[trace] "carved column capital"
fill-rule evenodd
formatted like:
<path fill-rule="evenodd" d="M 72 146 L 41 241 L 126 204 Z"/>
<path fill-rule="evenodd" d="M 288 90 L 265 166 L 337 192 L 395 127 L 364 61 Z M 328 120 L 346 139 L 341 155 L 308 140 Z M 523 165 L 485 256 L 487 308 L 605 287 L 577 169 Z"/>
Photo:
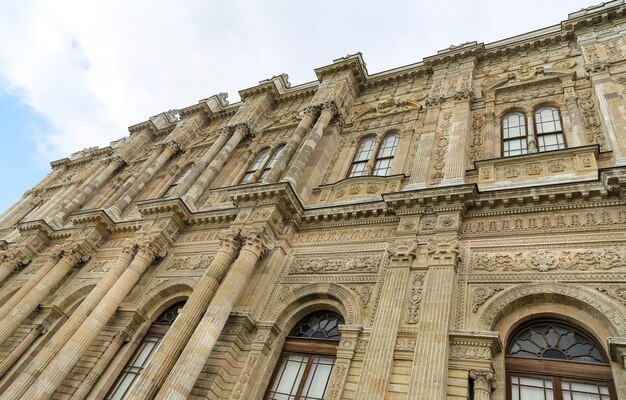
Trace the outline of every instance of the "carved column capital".
<path fill-rule="evenodd" d="M 132 336 L 132 334 L 126 330 L 116 332 L 110 343 L 115 343 L 121 345 L 130 341 L 130 339 Z"/>
<path fill-rule="evenodd" d="M 302 111 L 302 115 L 305 116 L 310 116 L 314 118 L 315 118 L 319 115 L 320 111 L 320 105 L 310 105 L 305 107 Z"/>
<path fill-rule="evenodd" d="M 456 263 L 456 260 L 459 253 L 458 246 L 458 239 L 449 237 L 436 238 L 429 239 L 428 244 L 428 254 L 432 259 L 441 261 L 448 260 L 451 262 Z"/>
<path fill-rule="evenodd" d="M 125 160 L 119 155 L 114 155 L 107 157 L 101 161 L 107 166 L 112 163 L 117 166 L 115 167 L 118 169 L 123 167 L 127 164 Z"/>
<path fill-rule="evenodd" d="M 218 251 L 226 253 L 233 257 L 239 249 L 240 247 L 239 235 L 242 229 L 238 227 L 230 227 L 229 229 L 222 231 L 218 233 L 218 238 L 220 241 Z"/>
<path fill-rule="evenodd" d="M 264 226 L 250 226 L 242 229 L 240 234 L 242 238 L 243 242 L 242 248 L 252 252 L 256 254 L 260 257 L 269 249 L 273 248 L 273 244 L 269 236 L 267 228 Z"/>
<path fill-rule="evenodd" d="M 167 140 L 169 141 L 159 143 L 155 146 L 161 150 L 169 149 L 172 153 L 173 154 L 177 154 L 183 151 L 180 143 L 176 140 Z"/>
<path fill-rule="evenodd" d="M 470 370 L 469 375 L 473 382 L 475 391 L 480 390 L 489 393 L 496 388 L 496 381 L 493 372 L 488 370 Z"/>
<path fill-rule="evenodd" d="M 389 252 L 391 260 L 396 263 L 401 262 L 409 264 L 416 257 L 417 243 L 416 239 L 401 239 L 390 243 L 387 251 Z"/>

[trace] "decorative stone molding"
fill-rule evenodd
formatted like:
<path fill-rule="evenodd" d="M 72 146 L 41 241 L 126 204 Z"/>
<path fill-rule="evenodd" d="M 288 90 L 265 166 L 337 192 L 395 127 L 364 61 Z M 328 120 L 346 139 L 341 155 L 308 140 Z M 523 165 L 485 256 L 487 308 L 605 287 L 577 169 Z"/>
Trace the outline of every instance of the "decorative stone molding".
<path fill-rule="evenodd" d="M 472 113 L 472 136 L 470 145 L 469 160 L 470 163 L 473 163 L 474 161 L 482 159 L 483 155 L 483 133 L 485 121 L 485 114 L 481 111 Z"/>
<path fill-rule="evenodd" d="M 478 185 L 480 190 L 494 190 L 544 185 L 551 183 L 578 182 L 586 180 L 596 180 L 598 175 L 598 168 L 596 160 L 598 153 L 598 146 L 584 146 L 582 147 L 572 148 L 549 152 L 529 154 L 522 156 L 476 161 L 476 166 L 478 170 Z"/>
<path fill-rule="evenodd" d="M 379 271 L 381 260 L 381 256 L 368 256 L 364 257 L 347 257 L 334 259 L 330 259 L 325 257 L 321 258 L 303 259 L 295 259 L 289 269 L 289 275 L 304 274 L 331 273 L 375 273 Z"/>
<path fill-rule="evenodd" d="M 578 104 L 582 112 L 583 120 L 587 135 L 587 142 L 591 144 L 598 144 L 603 151 L 607 149 L 606 139 L 601 126 L 600 118 L 596 109 L 591 90 L 584 90 L 579 93 Z"/>
<path fill-rule="evenodd" d="M 419 319 L 419 312 L 421 304 L 424 279 L 425 275 L 422 273 L 413 273 L 411 280 L 411 286 L 409 298 L 409 302 L 407 320 L 407 324 L 416 324 Z"/>
<path fill-rule="evenodd" d="M 388 251 L 392 260 L 408 260 L 409 262 L 416 257 L 417 243 L 416 239 L 400 239 L 402 240 L 397 240 L 389 244 Z"/>
<path fill-rule="evenodd" d="M 478 252 L 472 253 L 472 270 L 497 271 L 535 271 L 544 272 L 560 270 L 577 270 L 581 271 L 592 270 L 607 270 L 626 266 L 626 249 L 615 247 L 613 248 L 588 249 L 538 250 L 513 252 L 505 253 L 494 253 Z"/>
<path fill-rule="evenodd" d="M 474 289 L 474 294 L 472 306 L 472 313 L 476 313 L 480 306 L 486 302 L 490 298 L 498 292 L 503 290 L 505 288 L 499 287 L 479 287 Z"/>
<path fill-rule="evenodd" d="M 346 201 L 363 200 L 371 199 L 372 200 L 381 200 L 381 193 L 395 192 L 399 190 L 405 175 L 378 176 L 369 175 L 345 179 L 333 184 L 321 185 L 313 190 L 313 194 L 319 194 L 318 203 L 334 203 Z"/>
<path fill-rule="evenodd" d="M 452 125 L 451 120 L 453 112 L 448 110 L 442 112 L 442 121 L 439 127 L 438 135 L 435 144 L 435 153 L 434 162 L 432 167 L 431 178 L 430 177 L 431 184 L 439 184 L 444 177 L 445 160 L 448 150 L 450 132 L 449 132 Z"/>
<path fill-rule="evenodd" d="M 428 240 L 428 254 L 432 259 L 441 261 L 446 260 L 450 260 L 455 263 L 458 253 L 459 255 L 458 244 L 458 239 L 453 237 L 436 237 Z"/>
<path fill-rule="evenodd" d="M 498 332 L 486 331 L 464 331 L 454 330 L 450 332 L 450 359 L 461 361 L 485 361 L 487 366 L 491 365 L 494 356 L 502 347 Z"/>
<path fill-rule="evenodd" d="M 595 288 L 600 292 L 604 293 L 610 297 L 615 299 L 622 303 L 622 304 L 626 305 L 626 287 L 622 286 L 600 286 Z"/>
<path fill-rule="evenodd" d="M 196 270 L 202 269 L 206 269 L 214 258 L 214 256 L 212 255 L 203 254 L 193 255 L 194 256 L 180 257 L 174 258 L 166 269 L 168 271 Z"/>
<path fill-rule="evenodd" d="M 603 315 L 606 319 L 605 322 L 609 324 L 609 329 L 617 331 L 622 336 L 626 336 L 626 316 L 620 310 L 616 310 L 614 304 L 605 300 L 597 293 L 591 292 L 583 287 L 559 282 L 545 282 L 533 284 L 523 284 L 513 288 L 500 292 L 496 298 L 487 305 L 481 314 L 478 324 L 479 328 L 485 330 L 491 330 L 496 322 L 501 317 L 501 313 L 515 301 L 527 297 L 542 295 L 560 295 L 578 301 L 592 309 L 599 315 Z M 557 302 L 553 298 L 551 302 Z"/>

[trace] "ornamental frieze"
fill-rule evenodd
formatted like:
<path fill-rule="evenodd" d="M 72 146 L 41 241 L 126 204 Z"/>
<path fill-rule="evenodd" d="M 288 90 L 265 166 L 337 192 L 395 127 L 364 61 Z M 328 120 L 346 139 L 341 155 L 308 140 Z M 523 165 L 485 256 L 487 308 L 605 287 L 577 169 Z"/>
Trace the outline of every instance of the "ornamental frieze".
<path fill-rule="evenodd" d="M 595 270 L 607 270 L 615 268 L 624 267 L 626 262 L 625 249 L 616 247 L 615 248 L 597 249 L 562 250 L 541 250 L 500 253 L 474 253 L 472 257 L 472 269 L 488 271 L 534 271 L 545 272 L 559 270 L 576 270 L 580 271 Z"/>
<path fill-rule="evenodd" d="M 295 259 L 288 272 L 290 275 L 301 274 L 334 273 L 374 273 L 378 272 L 381 262 L 381 255 L 376 256 L 356 257 L 350 257 L 335 259 L 331 259 L 324 257 L 318 257 L 310 259 Z"/>
<path fill-rule="evenodd" d="M 394 236 L 396 231 L 396 226 L 390 226 L 386 227 L 379 227 L 352 229 L 332 230 L 303 232 L 296 234 L 296 235 L 293 241 L 297 243 L 313 243 L 326 242 L 349 241 L 367 240 L 376 239 L 383 239 Z"/>
<path fill-rule="evenodd" d="M 206 269 L 209 265 L 213 259 L 213 255 L 201 254 L 192 256 L 174 258 L 167 268 L 168 271 L 193 270 Z"/>

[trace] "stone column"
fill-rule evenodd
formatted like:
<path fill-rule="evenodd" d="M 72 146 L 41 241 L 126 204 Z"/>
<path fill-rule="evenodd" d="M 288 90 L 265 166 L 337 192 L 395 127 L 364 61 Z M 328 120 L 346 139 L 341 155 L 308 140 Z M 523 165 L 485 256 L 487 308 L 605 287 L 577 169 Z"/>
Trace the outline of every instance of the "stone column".
<path fill-rule="evenodd" d="M 341 340 L 337 349 L 336 361 L 329 380 L 327 392 L 325 398 L 327 400 L 340 400 L 342 395 L 356 347 L 358 337 L 361 331 L 361 326 L 354 326 L 342 325 L 339 327 L 341 334 Z"/>
<path fill-rule="evenodd" d="M 453 304 L 453 298 L 458 250 L 458 239 L 445 237 L 430 240 L 428 250 L 430 258 L 421 306 L 421 314 L 419 322 L 417 335 L 418 339 L 413 361 L 407 400 L 421 400 L 444 399 L 446 392 L 446 383 L 449 342 L 448 334 L 450 315 Z"/>
<path fill-rule="evenodd" d="M 382 140 L 382 136 L 377 136 L 375 139 L 375 144 L 373 150 L 372 155 L 368 161 L 364 170 L 364 175 L 372 175 L 375 165 L 376 157 L 378 153 Z"/>
<path fill-rule="evenodd" d="M 184 400 L 189 395 L 221 332 L 229 316 L 232 309 L 247 286 L 248 281 L 257 262 L 265 250 L 267 245 L 265 227 L 251 227 L 243 229 L 241 233 L 244 243 L 237 259 L 232 266 L 224 280 L 219 287 L 207 310 L 157 396 L 156 400 Z"/>
<path fill-rule="evenodd" d="M 73 199 L 67 204 L 52 218 L 51 222 L 57 226 L 62 226 L 64 219 L 69 215 L 80 209 L 86 200 L 96 191 L 101 188 L 104 183 L 120 168 L 125 165 L 125 161 L 120 156 L 112 156 L 105 160 L 108 164 L 84 189 L 79 191 Z"/>
<path fill-rule="evenodd" d="M 71 400 L 82 400 L 87 397 L 102 374 L 109 365 L 123 344 L 128 341 L 129 335 L 125 332 L 118 332 L 110 343 L 95 365 L 94 365 L 70 399 Z"/>
<path fill-rule="evenodd" d="M 183 181 L 178 185 L 173 194 L 172 197 L 180 197 L 186 193 L 215 158 L 227 142 L 231 134 L 230 128 L 222 128 L 217 139 L 210 147 L 200 160 L 195 163 L 195 164 Z"/>
<path fill-rule="evenodd" d="M 320 116 L 292 161 L 287 172 L 282 180 L 290 181 L 295 186 L 298 182 L 325 130 L 334 116 L 338 115 L 339 109 L 334 101 L 329 101 L 321 105 L 321 111 Z"/>
<path fill-rule="evenodd" d="M 239 232 L 238 228 L 221 232 L 220 237 L 222 242 L 220 248 L 202 278 L 194 288 L 192 293 L 174 323 L 168 331 L 156 352 L 149 361 L 127 395 L 129 399 L 153 398 L 167 377 L 202 317 L 221 282 L 231 265 L 239 247 L 236 239 Z"/>
<path fill-rule="evenodd" d="M 10 311 L 6 314 L 0 322 L 0 343 L 5 341 L 37 307 L 40 303 L 59 282 L 77 265 L 89 257 L 75 248 L 71 248 L 62 251 L 62 256 L 53 268 L 33 287 L 20 299 L 19 303 L 12 307 Z"/>
<path fill-rule="evenodd" d="M 0 284 L 19 266 L 25 262 L 29 258 L 22 256 L 20 249 L 16 249 L 14 250 L 10 250 L 5 253 L 0 264 Z"/>
<path fill-rule="evenodd" d="M 490 400 L 492 391 L 496 386 L 493 371 L 471 370 L 469 374 L 470 377 L 473 381 L 473 395 L 474 393 L 473 400 Z"/>
<path fill-rule="evenodd" d="M 305 135 L 313 123 L 318 114 L 319 110 L 319 106 L 310 106 L 304 109 L 304 115 L 302 119 L 299 123 L 293 134 L 285 146 L 282 154 L 264 180 L 265 183 L 274 183 L 279 181 L 300 145 Z"/>
<path fill-rule="evenodd" d="M 29 349 L 38 337 L 46 333 L 47 331 L 42 324 L 39 324 L 34 327 L 31 330 L 25 338 L 4 358 L 0 364 L 0 377 L 4 376 L 13 366 L 17 362 L 27 349 Z"/>
<path fill-rule="evenodd" d="M 467 141 L 472 136 L 471 129 L 472 129 L 470 108 L 472 99 L 474 98 L 473 91 L 463 90 L 455 93 L 455 107 L 453 112 L 451 132 L 449 138 L 449 144 L 444 175 L 441 185 L 452 185 L 463 184 L 465 181 L 465 163 L 468 157 L 467 148 L 468 150 Z"/>
<path fill-rule="evenodd" d="M 63 324 L 46 345 L 19 376 L 5 394 L 10 398 L 18 398 L 31 386 L 34 381 L 45 368 L 53 359 L 57 353 L 68 341 L 80 327 L 84 320 L 99 303 L 130 264 L 137 250 L 136 245 L 132 244 L 125 248 L 120 256 L 92 291 L 86 297 L 68 320 Z"/>
<path fill-rule="evenodd" d="M 564 94 L 566 107 L 566 111 L 568 118 L 562 122 L 564 122 L 563 130 L 566 137 L 566 142 L 568 147 L 577 147 L 582 145 L 582 139 L 584 136 L 584 127 L 577 103 L 577 97 L 574 89 L 574 85 L 573 83 L 567 86 L 564 85 Z M 570 121 L 568 125 L 566 121 Z"/>
<path fill-rule="evenodd" d="M 130 292 L 146 270 L 154 261 L 161 250 L 148 243 L 143 243 L 140 247 L 132 262 L 80 326 L 47 366 L 22 398 L 45 399 L 50 398 L 61 384 L 81 357 L 88 349 L 93 341 L 116 311 L 119 305 Z"/>
<path fill-rule="evenodd" d="M 246 362 L 230 396 L 229 400 L 236 400 L 257 398 L 261 398 L 264 390 L 263 383 L 260 378 L 266 370 L 273 367 L 269 365 L 271 358 L 272 346 L 279 332 L 273 323 L 262 323 L 257 323 L 257 331 L 254 338 L 251 341 L 251 348 L 247 358 Z"/>
<path fill-rule="evenodd" d="M 527 115 L 526 120 L 527 135 L 528 147 L 528 153 L 538 153 L 538 141 L 536 135 L 534 121 L 532 112 Z"/>
<path fill-rule="evenodd" d="M 112 196 L 103 204 L 102 208 L 107 209 L 114 205 L 119 199 L 127 191 L 133 186 L 137 179 L 139 177 L 143 174 L 148 167 L 152 165 L 155 161 L 161 154 L 163 150 L 161 146 L 157 145 L 154 149 L 152 153 L 143 163 L 140 169 L 130 176 L 126 181 L 122 183 L 121 187 L 117 188 Z"/>
<path fill-rule="evenodd" d="M 497 158 L 501 157 L 500 147 L 501 139 L 496 128 L 495 111 L 495 104 L 493 100 L 486 103 L 485 112 L 484 155 L 483 159 Z"/>
<path fill-rule="evenodd" d="M 181 151 L 180 145 L 176 141 L 171 141 L 166 143 L 162 144 L 163 150 L 154 163 L 147 167 L 136 179 L 134 184 L 116 201 L 114 205 L 110 207 L 108 211 L 115 217 L 120 218 L 121 214 L 128 206 L 152 178 L 163 166 L 170 158 Z"/>
<path fill-rule="evenodd" d="M 423 127 L 423 132 L 420 137 L 418 148 L 416 152 L 412 170 L 410 174 L 409 184 L 404 188 L 406 190 L 425 188 L 427 185 L 429 168 L 431 163 L 431 155 L 433 150 L 436 132 L 437 124 L 441 108 L 440 103 L 436 102 L 432 104 L 427 104 L 428 108 L 426 114 Z"/>
<path fill-rule="evenodd" d="M 235 126 L 232 136 L 206 168 L 185 194 L 181 197 L 187 204 L 195 206 L 195 203 L 217 175 L 232 153 L 233 151 L 240 142 L 250 131 L 248 124 L 242 123 Z"/>
<path fill-rule="evenodd" d="M 363 372 L 360 379 L 355 398 L 362 399 L 381 399 L 385 397 L 390 372 L 393 360 L 393 356 L 399 322 L 409 278 L 410 270 L 415 254 L 417 243 L 414 239 L 395 241 L 390 246 L 390 264 L 385 278 L 377 311 L 372 324 L 372 331 L 363 363 Z"/>

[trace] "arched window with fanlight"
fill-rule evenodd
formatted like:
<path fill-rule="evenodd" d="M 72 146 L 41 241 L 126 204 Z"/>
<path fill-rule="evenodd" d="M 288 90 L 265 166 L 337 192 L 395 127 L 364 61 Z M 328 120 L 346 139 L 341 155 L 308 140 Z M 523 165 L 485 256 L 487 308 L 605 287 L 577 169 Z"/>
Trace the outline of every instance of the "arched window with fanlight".
<path fill-rule="evenodd" d="M 184 302 L 180 302 L 173 305 L 159 315 L 157 319 L 153 322 L 130 360 L 116 381 L 106 398 L 108 400 L 119 400 L 124 399 L 129 390 L 148 362 L 157 349 L 166 333 L 174 322 L 184 305 Z"/>
<path fill-rule="evenodd" d="M 528 152 L 528 142 L 525 115 L 520 112 L 512 112 L 505 116 L 502 121 L 502 153 L 504 157 L 527 154 Z"/>
<path fill-rule="evenodd" d="M 386 136 L 383 140 L 378 150 L 374 166 L 373 175 L 382 176 L 387 176 L 391 170 L 391 165 L 394 157 L 397 150 L 398 145 L 399 137 L 398 133 L 393 133 Z"/>
<path fill-rule="evenodd" d="M 537 138 L 538 151 L 541 152 L 562 149 L 566 148 L 563 134 L 561 121 L 559 112 L 557 108 L 549 106 L 540 108 L 535 111 L 535 131 Z"/>
<path fill-rule="evenodd" d="M 367 165 L 374 153 L 376 141 L 373 137 L 367 137 L 361 141 L 358 147 L 355 155 L 349 172 L 347 177 L 356 177 L 366 175 L 366 169 Z"/>
<path fill-rule="evenodd" d="M 254 177 L 256 172 L 265 165 L 269 154 L 269 149 L 264 149 L 259 152 L 250 166 L 243 176 L 241 183 L 250 183 L 254 181 Z"/>
<path fill-rule="evenodd" d="M 162 197 L 167 197 L 171 196 L 178 186 L 187 176 L 190 172 L 192 168 L 192 165 L 189 165 L 184 168 L 181 171 L 176 178 L 168 188 Z"/>
<path fill-rule="evenodd" d="M 513 333 L 507 347 L 506 363 L 508 400 L 617 400 L 608 358 L 602 348 L 590 335 L 579 328 L 561 321 L 539 320 L 522 326 Z"/>
<path fill-rule="evenodd" d="M 325 395 L 332 370 L 335 362 L 337 346 L 341 337 L 338 325 L 345 323 L 341 316 L 331 311 L 319 311 L 309 315 L 299 322 L 286 338 L 282 353 L 265 396 L 265 400 L 322 400 Z"/>

